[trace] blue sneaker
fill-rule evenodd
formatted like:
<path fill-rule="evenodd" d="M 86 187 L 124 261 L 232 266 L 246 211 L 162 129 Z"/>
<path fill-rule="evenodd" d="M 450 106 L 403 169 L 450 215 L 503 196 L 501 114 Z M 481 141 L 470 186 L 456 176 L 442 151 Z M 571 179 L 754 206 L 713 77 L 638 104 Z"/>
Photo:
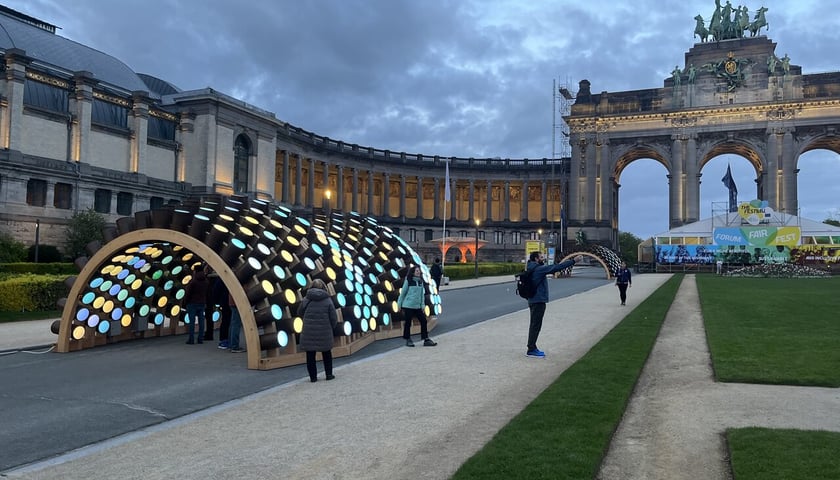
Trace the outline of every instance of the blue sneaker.
<path fill-rule="evenodd" d="M 526 355 L 527 357 L 538 358 L 544 358 L 546 354 L 538 349 L 533 349 L 535 350 L 531 350 L 527 351 Z"/>
<path fill-rule="evenodd" d="M 218 346 L 219 349 L 228 349 L 229 347 L 229 342 L 226 340 L 222 341 L 221 341 Z"/>

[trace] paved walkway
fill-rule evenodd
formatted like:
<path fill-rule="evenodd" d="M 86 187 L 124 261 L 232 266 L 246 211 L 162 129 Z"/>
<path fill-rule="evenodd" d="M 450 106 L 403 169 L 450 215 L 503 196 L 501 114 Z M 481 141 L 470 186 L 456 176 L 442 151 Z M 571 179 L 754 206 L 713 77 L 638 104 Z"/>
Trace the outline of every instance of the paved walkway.
<path fill-rule="evenodd" d="M 438 348 L 402 348 L 342 366 L 336 370 L 336 381 L 309 383 L 307 378 L 59 457 L 9 473 L 8 478 L 55 479 L 62 478 L 225 479 L 229 478 L 358 479 L 445 479 L 614 326 L 630 309 L 666 281 L 669 275 L 639 275 L 630 291 L 630 308 L 617 305 L 615 287 L 608 285 L 549 304 L 539 344 L 549 355 L 543 360 L 525 358 L 522 347 L 527 333 L 528 311 L 518 312 L 438 336 Z M 713 383 L 694 277 L 686 276 L 614 439 L 599 479 L 727 479 L 729 474 L 721 435 L 725 428 L 751 425 L 840 431 L 840 394 L 839 390 Z"/>

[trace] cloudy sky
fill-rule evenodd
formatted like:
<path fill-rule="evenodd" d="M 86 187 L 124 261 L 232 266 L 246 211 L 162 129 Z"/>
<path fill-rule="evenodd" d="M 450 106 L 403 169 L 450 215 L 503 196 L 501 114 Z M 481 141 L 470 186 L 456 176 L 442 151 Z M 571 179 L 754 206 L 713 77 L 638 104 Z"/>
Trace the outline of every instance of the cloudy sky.
<path fill-rule="evenodd" d="M 327 137 L 376 148 L 444 156 L 522 158 L 549 158 L 560 149 L 554 118 L 552 83 L 567 84 L 573 92 L 582 78 L 591 81 L 593 94 L 660 87 L 693 44 L 694 15 L 711 18 L 714 0 L 667 1 L 461 0 L 219 0 L 188 1 L 166 0 L 6 0 L 3 4 L 61 27 L 58 34 L 119 58 L 135 71 L 160 77 L 185 90 L 211 87 L 274 113 L 281 120 Z M 760 6 L 768 7 L 769 36 L 777 45 L 777 56 L 787 54 L 806 74 L 840 70 L 836 49 L 840 20 L 830 2 L 766 0 L 762 2 L 745 1 L 753 14 Z M 666 169 L 651 159 L 632 163 L 621 176 L 619 228 L 643 238 L 668 230 Z M 800 215 L 817 220 L 840 216 L 839 156 L 826 150 L 805 154 L 799 164 Z M 725 202 L 728 194 L 720 179 L 730 163 L 742 202 L 755 197 L 755 172 L 744 158 L 728 155 L 715 158 L 702 169 L 701 216 L 710 216 L 713 202 Z"/>

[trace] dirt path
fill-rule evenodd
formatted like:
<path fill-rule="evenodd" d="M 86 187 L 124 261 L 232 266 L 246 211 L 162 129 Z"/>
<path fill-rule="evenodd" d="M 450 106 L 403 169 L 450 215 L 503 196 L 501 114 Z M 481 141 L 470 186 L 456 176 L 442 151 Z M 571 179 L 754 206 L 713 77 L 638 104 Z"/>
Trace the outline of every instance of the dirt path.
<path fill-rule="evenodd" d="M 716 383 L 713 379 L 710 356 L 706 341 L 695 278 L 689 274 L 682 283 L 611 446 L 597 479 L 655 479 L 731 479 L 731 474 L 723 435 L 727 428 L 754 426 L 811 430 L 821 429 L 840 432 L 840 389 Z"/>

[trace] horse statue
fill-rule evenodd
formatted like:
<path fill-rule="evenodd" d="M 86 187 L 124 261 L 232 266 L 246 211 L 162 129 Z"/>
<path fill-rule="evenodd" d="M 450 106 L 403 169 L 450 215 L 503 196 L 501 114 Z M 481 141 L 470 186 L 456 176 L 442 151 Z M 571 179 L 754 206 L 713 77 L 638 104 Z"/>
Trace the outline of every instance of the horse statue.
<path fill-rule="evenodd" d="M 698 35 L 700 39 L 703 43 L 707 42 L 709 32 L 705 26 L 704 20 L 702 16 L 698 14 L 698 15 L 693 18 L 697 21 L 693 36 L 698 37 Z"/>
<path fill-rule="evenodd" d="M 751 33 L 751 38 L 757 35 L 762 27 L 766 27 L 769 31 L 769 25 L 766 20 L 765 13 L 769 8 L 764 7 L 760 7 L 755 14 L 754 21 L 750 24 L 749 29 Z"/>

